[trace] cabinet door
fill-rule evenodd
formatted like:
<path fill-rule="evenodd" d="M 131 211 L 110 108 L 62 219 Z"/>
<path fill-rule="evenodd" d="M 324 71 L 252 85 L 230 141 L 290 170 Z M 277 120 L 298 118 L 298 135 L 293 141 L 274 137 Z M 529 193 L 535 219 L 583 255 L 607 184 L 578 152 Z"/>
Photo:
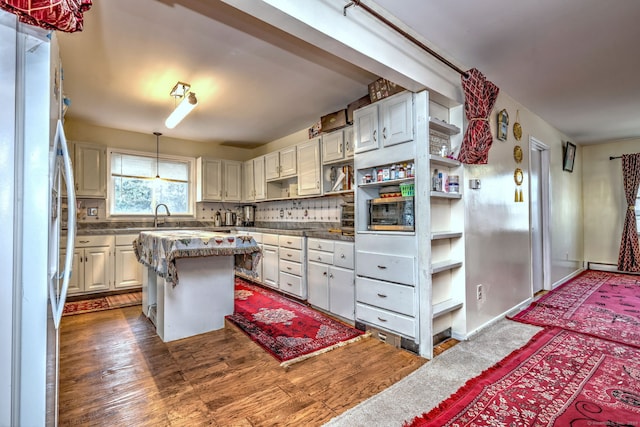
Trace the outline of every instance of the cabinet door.
<path fill-rule="evenodd" d="M 114 285 L 116 289 L 121 288 L 142 287 L 142 282 L 143 266 L 138 262 L 133 249 L 131 246 L 119 246 L 115 248 L 115 283 Z"/>
<path fill-rule="evenodd" d="M 325 310 L 329 310 L 329 283 L 328 279 L 329 273 L 329 268 L 326 264 L 322 264 L 314 262 L 308 262 L 307 267 L 308 298 L 308 302 L 316 306 Z"/>
<path fill-rule="evenodd" d="M 293 146 L 282 150 L 280 150 L 280 178 L 295 176 L 297 172 L 297 147 Z"/>
<path fill-rule="evenodd" d="M 379 148 L 378 137 L 378 105 L 373 104 L 354 111 L 355 144 L 355 153 L 363 152 Z"/>
<path fill-rule="evenodd" d="M 231 161 L 224 161 L 224 201 L 241 201 L 241 162 Z"/>
<path fill-rule="evenodd" d="M 322 135 L 322 159 L 323 163 L 333 162 L 334 161 L 343 159 L 345 155 L 343 147 L 344 145 L 344 134 L 343 129 L 335 132 L 330 133 Z"/>
<path fill-rule="evenodd" d="M 350 242 L 340 242 L 336 241 L 334 245 L 335 249 L 334 261 L 334 265 L 345 268 L 353 270 L 355 266 L 354 265 L 354 244 Z"/>
<path fill-rule="evenodd" d="M 84 249 L 76 249 L 74 253 L 72 264 L 72 269 L 68 286 L 68 293 L 71 294 L 79 293 L 83 291 L 84 279 L 84 262 L 80 262 L 84 260 Z M 60 251 L 60 261 L 59 272 L 63 272 L 64 268 L 64 262 L 66 254 L 66 251 Z"/>
<path fill-rule="evenodd" d="M 262 200 L 266 199 L 265 170 L 265 158 L 266 157 L 262 156 L 253 160 L 254 182 L 254 196 L 255 200 Z"/>
<path fill-rule="evenodd" d="M 413 121 L 413 99 L 411 91 L 384 101 L 380 107 L 380 115 L 382 119 L 382 138 L 383 146 L 389 146 L 414 140 Z"/>
<path fill-rule="evenodd" d="M 274 246 L 264 245 L 263 248 L 263 255 L 262 260 L 263 268 L 262 272 L 263 278 L 262 282 L 267 285 L 278 289 L 279 263 L 278 248 Z"/>
<path fill-rule="evenodd" d="M 320 179 L 320 150 L 318 140 L 315 139 L 308 142 L 298 145 L 298 160 L 299 164 L 298 185 L 298 195 L 317 195 L 321 194 Z"/>
<path fill-rule="evenodd" d="M 105 147 L 97 145 L 81 144 L 75 144 L 75 174 L 76 196 L 80 197 L 97 198 L 106 198 L 106 151 Z"/>
<path fill-rule="evenodd" d="M 355 133 L 353 127 L 350 127 L 344 130 L 344 150 L 345 158 L 352 158 L 354 154 L 355 144 Z"/>
<path fill-rule="evenodd" d="M 93 247 L 84 249 L 84 291 L 109 290 L 110 282 L 110 264 L 109 259 L 110 251 L 110 247 Z"/>
<path fill-rule="evenodd" d="M 349 320 L 354 320 L 355 314 L 355 280 L 353 270 L 344 269 L 332 266 L 329 270 L 329 311 Z"/>
<path fill-rule="evenodd" d="M 222 201 L 222 160 L 212 159 L 197 158 L 197 165 L 198 174 L 197 187 L 197 201 Z"/>
<path fill-rule="evenodd" d="M 264 156 L 265 164 L 265 179 L 268 180 L 276 179 L 280 177 L 280 152 L 274 152 L 273 153 L 269 153 Z"/>
<path fill-rule="evenodd" d="M 255 196 L 254 193 L 255 189 L 254 182 L 254 160 L 250 160 L 243 163 L 243 177 L 242 181 L 243 195 L 243 201 L 253 201 Z"/>

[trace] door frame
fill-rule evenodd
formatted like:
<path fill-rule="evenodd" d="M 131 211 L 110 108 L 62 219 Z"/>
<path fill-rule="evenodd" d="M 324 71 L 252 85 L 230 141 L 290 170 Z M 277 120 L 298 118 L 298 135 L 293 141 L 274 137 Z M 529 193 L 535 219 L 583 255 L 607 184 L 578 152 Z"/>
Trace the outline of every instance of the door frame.
<path fill-rule="evenodd" d="M 551 290 L 550 272 L 551 260 L 550 223 L 550 147 L 531 135 L 529 138 L 529 171 L 532 171 L 531 153 L 534 149 L 540 151 L 541 155 L 541 168 L 539 180 L 542 195 L 540 202 L 542 225 L 541 236 L 542 234 L 542 257 L 543 279 L 543 290 Z M 530 242 L 531 246 L 530 250 L 531 258 L 530 262 L 531 268 L 530 274 L 531 286 L 533 290 L 533 236 L 530 228 Z M 529 206 L 529 220 L 531 223 L 532 213 L 532 206 L 530 197 Z M 529 194 L 531 194 L 531 178 L 529 181 Z"/>

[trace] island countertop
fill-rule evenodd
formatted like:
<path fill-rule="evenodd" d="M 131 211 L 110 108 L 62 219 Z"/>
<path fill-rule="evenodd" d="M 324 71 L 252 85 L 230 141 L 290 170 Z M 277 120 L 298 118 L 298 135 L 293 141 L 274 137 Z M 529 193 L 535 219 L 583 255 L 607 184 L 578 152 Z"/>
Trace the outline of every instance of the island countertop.
<path fill-rule="evenodd" d="M 178 274 L 176 264 L 176 258 L 216 256 L 233 256 L 240 255 L 241 260 L 236 258 L 236 267 L 245 268 L 249 257 L 252 271 L 260 258 L 261 251 L 255 240 L 250 236 L 239 236 L 199 230 L 170 230 L 156 231 L 141 231 L 133 243 L 135 253 L 138 261 L 155 270 L 157 274 L 175 285 L 178 281 Z"/>

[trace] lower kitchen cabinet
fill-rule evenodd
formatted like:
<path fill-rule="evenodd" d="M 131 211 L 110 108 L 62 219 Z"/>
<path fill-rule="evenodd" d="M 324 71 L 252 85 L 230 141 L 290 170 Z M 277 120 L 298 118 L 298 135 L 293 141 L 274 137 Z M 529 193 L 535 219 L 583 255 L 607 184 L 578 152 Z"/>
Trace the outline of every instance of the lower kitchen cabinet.
<path fill-rule="evenodd" d="M 115 235 L 115 242 L 114 278 L 114 289 L 122 289 L 133 288 L 142 286 L 143 265 L 138 262 L 133 247 L 132 242 L 139 235 Z"/>
<path fill-rule="evenodd" d="M 101 291 L 108 291 L 112 283 L 112 268 L 111 257 L 113 245 L 113 236 L 81 236 L 76 239 L 76 246 L 73 260 L 71 277 L 68 290 L 68 294 L 77 294 Z M 63 263 L 66 251 L 62 248 L 60 258 Z"/>
<path fill-rule="evenodd" d="M 263 234 L 262 275 L 262 283 L 273 288 L 278 289 L 279 275 L 279 259 L 278 236 L 271 234 Z"/>
<path fill-rule="evenodd" d="M 309 238 L 307 246 L 307 266 L 308 302 L 314 306 L 349 320 L 354 320 L 355 304 L 354 271 L 354 245 L 350 242 L 335 241 L 323 239 Z"/>

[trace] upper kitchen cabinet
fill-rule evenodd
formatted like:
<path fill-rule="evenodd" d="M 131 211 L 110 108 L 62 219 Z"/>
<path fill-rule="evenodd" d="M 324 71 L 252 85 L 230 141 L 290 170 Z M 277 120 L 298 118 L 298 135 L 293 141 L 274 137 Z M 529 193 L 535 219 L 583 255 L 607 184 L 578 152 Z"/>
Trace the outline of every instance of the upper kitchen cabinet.
<path fill-rule="evenodd" d="M 236 161 L 231 161 L 225 160 L 223 164 L 224 177 L 223 181 L 224 193 L 224 201 L 240 201 L 242 196 L 241 182 L 242 162 Z"/>
<path fill-rule="evenodd" d="M 307 142 L 299 144 L 297 147 L 298 169 L 298 195 L 302 196 L 315 195 L 320 195 L 322 191 L 320 183 L 320 148 L 319 139 L 315 138 Z"/>
<path fill-rule="evenodd" d="M 243 200 L 250 201 L 262 200 L 266 199 L 265 174 L 265 156 L 261 156 L 244 162 L 243 169 L 243 178 L 242 182 L 243 188 Z"/>
<path fill-rule="evenodd" d="M 297 155 L 296 146 L 291 146 L 278 151 L 265 155 L 265 175 L 266 181 L 270 181 L 295 176 L 297 172 Z"/>
<path fill-rule="evenodd" d="M 322 158 L 323 164 L 326 164 L 343 161 L 345 159 L 351 159 L 353 156 L 353 130 L 352 126 L 347 128 L 322 135 Z"/>
<path fill-rule="evenodd" d="M 197 196 L 196 201 L 200 202 L 207 201 L 240 201 L 241 197 L 241 162 L 215 159 L 211 159 L 200 157 L 196 160 L 197 178 Z"/>
<path fill-rule="evenodd" d="M 355 152 L 358 153 L 407 142 L 414 141 L 413 102 L 412 92 L 405 91 L 370 105 L 354 111 L 355 143 Z"/>
<path fill-rule="evenodd" d="M 82 198 L 106 198 L 106 147 L 99 145 L 93 144 L 75 143 L 74 154 L 75 165 L 74 170 L 75 178 L 76 196 Z"/>

